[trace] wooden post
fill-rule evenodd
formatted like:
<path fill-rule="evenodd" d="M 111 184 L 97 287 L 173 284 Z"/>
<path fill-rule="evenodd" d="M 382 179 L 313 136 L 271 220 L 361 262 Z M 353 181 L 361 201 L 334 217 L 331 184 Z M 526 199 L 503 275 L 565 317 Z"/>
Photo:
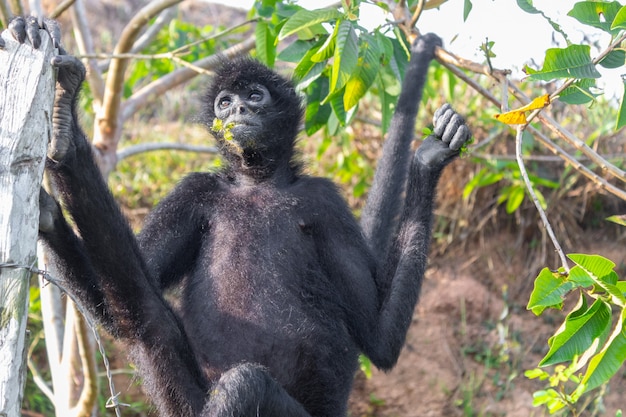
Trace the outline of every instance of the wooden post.
<path fill-rule="evenodd" d="M 54 68 L 49 63 L 55 51 L 47 32 L 41 31 L 42 43 L 38 50 L 33 49 L 29 43 L 19 44 L 5 30 L 1 35 L 5 42 L 5 48 L 0 50 L 0 417 L 19 417 L 26 375 L 25 368 L 25 353 L 27 349 L 25 340 L 29 282 L 31 274 L 27 268 L 35 262 L 39 217 L 38 197 L 43 173 L 47 145 L 52 133 L 52 116 L 55 82 Z"/>

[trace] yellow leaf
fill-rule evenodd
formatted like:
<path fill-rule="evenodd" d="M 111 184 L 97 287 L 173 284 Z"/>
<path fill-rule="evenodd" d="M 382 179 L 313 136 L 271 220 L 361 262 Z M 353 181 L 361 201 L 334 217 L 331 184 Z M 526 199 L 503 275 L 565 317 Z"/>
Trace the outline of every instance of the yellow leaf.
<path fill-rule="evenodd" d="M 511 125 L 518 124 L 526 124 L 527 122 L 525 113 L 519 111 L 513 110 L 515 111 L 511 111 L 501 114 L 494 114 L 494 118 L 503 123 Z"/>
<path fill-rule="evenodd" d="M 511 125 L 514 124 L 526 124 L 527 122 L 525 112 L 526 112 L 543 108 L 550 104 L 550 98 L 549 94 L 545 94 L 534 99 L 533 101 L 526 105 L 508 112 L 500 114 L 495 114 L 494 117 L 501 122 Z"/>

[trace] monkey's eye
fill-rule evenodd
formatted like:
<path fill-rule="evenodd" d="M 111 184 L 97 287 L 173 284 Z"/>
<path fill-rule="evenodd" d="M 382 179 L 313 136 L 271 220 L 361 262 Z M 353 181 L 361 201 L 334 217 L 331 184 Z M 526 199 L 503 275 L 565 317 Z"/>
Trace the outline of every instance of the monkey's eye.
<path fill-rule="evenodd" d="M 221 109 L 227 109 L 231 104 L 231 99 L 228 97 L 223 97 L 219 100 L 218 105 L 218 107 Z"/>
<path fill-rule="evenodd" d="M 257 102 L 261 101 L 263 98 L 263 94 L 262 92 L 257 90 L 252 90 L 254 91 L 251 91 L 248 98 L 252 101 Z"/>

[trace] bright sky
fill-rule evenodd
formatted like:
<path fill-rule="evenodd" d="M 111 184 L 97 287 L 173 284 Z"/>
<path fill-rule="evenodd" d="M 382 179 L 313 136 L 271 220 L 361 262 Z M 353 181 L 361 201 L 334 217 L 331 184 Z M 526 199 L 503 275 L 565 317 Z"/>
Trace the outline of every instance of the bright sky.
<path fill-rule="evenodd" d="M 515 78 L 523 78 L 521 70 L 525 63 L 541 65 L 546 49 L 552 47 L 564 47 L 565 43 L 561 35 L 554 35 L 551 27 L 543 17 L 526 13 L 519 9 L 514 0 L 473 0 L 473 8 L 467 21 L 463 23 L 463 0 L 450 0 L 442 5 L 439 10 L 431 10 L 424 12 L 418 23 L 418 27 L 422 33 L 433 32 L 437 34 L 444 40 L 445 48 L 459 56 L 481 62 L 485 61 L 478 49 L 485 39 L 495 41 L 494 52 L 496 56 L 492 61 L 493 66 L 500 69 L 511 69 Z M 543 11 L 553 20 L 560 24 L 573 42 L 580 42 L 585 35 L 598 34 L 602 47 L 608 44 L 609 36 L 587 26 L 583 26 L 566 14 L 578 0 L 533 0 L 535 8 Z M 615 94 L 621 97 L 624 88 L 619 74 L 626 71 L 623 68 L 609 71 L 601 69 L 608 96 Z M 362 8 L 362 26 L 374 28 L 385 21 L 378 7 L 365 5 Z M 249 10 L 254 2 L 253 0 L 207 0 Z M 299 0 L 298 4 L 306 8 L 320 8 L 337 1 L 331 0 Z M 592 57 L 598 54 L 592 47 Z M 554 45 L 553 38 L 560 44 Z M 586 32 L 580 32 L 581 28 Z"/>

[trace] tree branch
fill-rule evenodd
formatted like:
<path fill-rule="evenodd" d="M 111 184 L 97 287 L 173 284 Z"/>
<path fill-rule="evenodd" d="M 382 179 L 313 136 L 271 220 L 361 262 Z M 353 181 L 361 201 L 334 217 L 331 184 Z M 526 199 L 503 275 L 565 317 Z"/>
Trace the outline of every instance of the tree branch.
<path fill-rule="evenodd" d="M 138 109 L 149 101 L 161 95 L 165 92 L 185 82 L 197 75 L 196 71 L 190 68 L 185 67 L 172 72 L 147 85 L 136 92 L 124 102 L 123 107 L 121 120 L 126 120 L 132 116 Z M 213 55 L 194 62 L 193 65 L 204 70 L 211 70 L 217 66 L 223 59 L 229 59 L 247 53 L 255 47 L 255 37 L 250 37 L 243 42 L 233 46 L 225 50 L 219 54 Z"/>
<path fill-rule="evenodd" d="M 48 16 L 52 19 L 56 19 L 76 2 L 76 0 L 64 0 L 63 2 L 56 6 L 52 13 Z"/>
<path fill-rule="evenodd" d="M 116 58 L 111 61 L 111 65 L 108 73 L 104 92 L 102 109 L 96 116 L 97 128 L 94 143 L 101 141 L 106 143 L 101 144 L 105 148 L 113 149 L 117 146 L 118 126 L 120 122 L 121 93 L 123 86 L 125 71 L 129 60 Z M 124 29 L 116 46 L 113 53 L 117 55 L 129 52 L 140 32 L 150 19 L 165 9 L 181 2 L 183 0 L 154 0 L 144 7 L 131 19 Z"/>
<path fill-rule="evenodd" d="M 198 146 L 180 143 L 144 143 L 132 146 L 122 149 L 116 153 L 118 161 L 143 153 L 161 150 L 175 150 L 199 153 L 209 153 L 214 154 L 219 152 L 217 147 Z"/>
<path fill-rule="evenodd" d="M 78 49 L 81 55 L 93 54 L 95 50 L 83 2 L 77 1 L 71 11 L 71 16 L 73 24 L 74 33 Z M 105 89 L 103 76 L 96 60 L 89 58 L 87 59 L 82 59 L 87 69 L 86 77 L 93 95 L 94 107 L 99 110 L 102 106 L 102 101 Z"/>

